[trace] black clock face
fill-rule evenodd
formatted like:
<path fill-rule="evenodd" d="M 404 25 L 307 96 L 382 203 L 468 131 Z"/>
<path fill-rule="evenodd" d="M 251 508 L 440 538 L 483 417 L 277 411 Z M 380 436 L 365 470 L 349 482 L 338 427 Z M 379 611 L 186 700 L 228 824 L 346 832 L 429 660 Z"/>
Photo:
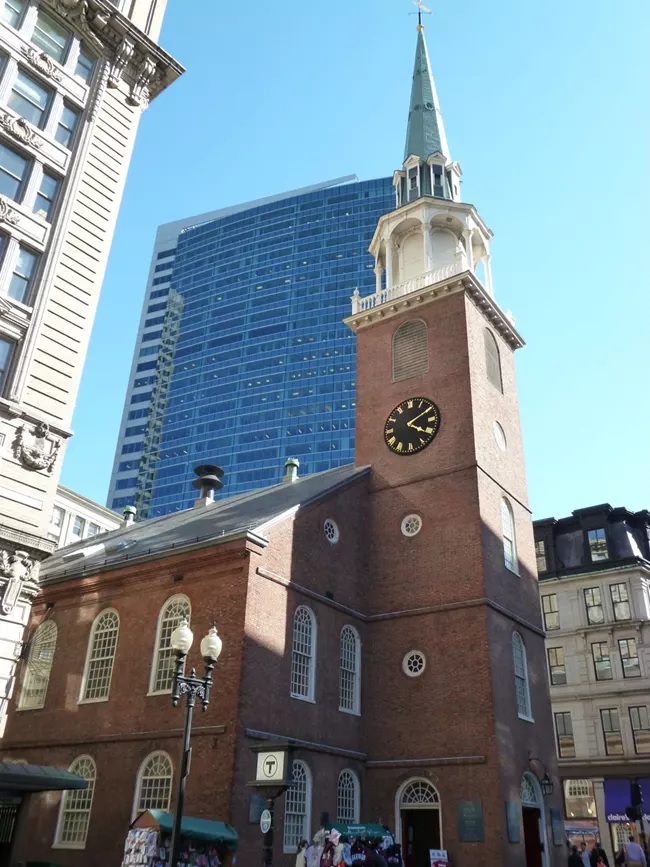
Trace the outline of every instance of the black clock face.
<path fill-rule="evenodd" d="M 422 397 L 415 397 L 402 401 L 390 414 L 385 424 L 384 435 L 386 444 L 395 454 L 402 455 L 414 454 L 422 450 L 432 442 L 438 432 L 440 424 L 440 412 L 438 408 L 430 399 Z"/>

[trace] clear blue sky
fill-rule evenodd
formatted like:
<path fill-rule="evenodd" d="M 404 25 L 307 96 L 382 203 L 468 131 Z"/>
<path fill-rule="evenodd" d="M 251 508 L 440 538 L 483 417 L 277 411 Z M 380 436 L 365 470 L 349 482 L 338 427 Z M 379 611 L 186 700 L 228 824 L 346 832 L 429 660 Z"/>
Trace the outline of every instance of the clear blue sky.
<path fill-rule="evenodd" d="M 426 18 L 426 34 L 451 150 L 464 172 L 463 198 L 475 204 L 495 235 L 492 254 L 496 298 L 504 309 L 511 308 L 528 346 L 518 352 L 518 379 L 531 505 L 536 518 L 569 514 L 572 509 L 603 502 L 639 509 L 650 507 L 648 352 L 649 298 L 648 47 L 650 7 L 646 0 L 548 0 L 544 3 L 515 0 L 429 0 L 435 14 Z M 416 35 L 409 0 L 329 0 L 325 4 L 294 1 L 225 4 L 214 0 L 170 0 L 161 42 L 187 69 L 186 74 L 143 113 L 74 419 L 75 433 L 64 464 L 62 483 L 104 503 L 155 231 L 160 223 L 351 173 L 363 179 L 390 175 L 401 163 Z"/>

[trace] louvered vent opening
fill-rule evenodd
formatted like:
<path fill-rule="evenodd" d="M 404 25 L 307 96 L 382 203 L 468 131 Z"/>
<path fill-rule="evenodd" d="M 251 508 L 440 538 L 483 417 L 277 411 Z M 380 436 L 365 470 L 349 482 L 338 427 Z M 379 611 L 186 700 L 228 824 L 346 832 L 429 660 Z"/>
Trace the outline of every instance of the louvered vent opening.
<path fill-rule="evenodd" d="M 428 341 L 426 324 L 420 320 L 410 320 L 401 325 L 396 331 L 393 338 L 393 381 L 399 381 L 415 377 L 428 371 Z"/>

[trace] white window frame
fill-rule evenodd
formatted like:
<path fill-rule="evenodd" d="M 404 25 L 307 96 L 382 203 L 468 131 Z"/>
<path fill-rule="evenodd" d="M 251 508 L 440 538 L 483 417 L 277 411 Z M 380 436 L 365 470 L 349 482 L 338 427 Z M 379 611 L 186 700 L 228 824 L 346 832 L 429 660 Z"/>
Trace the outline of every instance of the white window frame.
<path fill-rule="evenodd" d="M 101 611 L 94 620 L 91 628 L 88 641 L 86 657 L 80 691 L 79 704 L 103 702 L 108 701 L 109 697 L 116 652 L 119 638 L 120 620 L 118 612 L 113 608 L 109 608 Z M 113 614 L 117 619 L 117 624 L 108 673 L 108 683 L 104 696 L 85 698 L 86 691 L 88 684 L 88 678 L 91 665 L 91 662 L 102 662 L 109 659 L 107 655 L 99 659 L 92 659 L 94 648 L 94 644 L 101 619 Z"/>
<path fill-rule="evenodd" d="M 97 771 L 96 764 L 92 756 L 86 754 L 76 757 L 69 767 L 69 772 L 80 775 L 76 766 L 83 761 L 91 763 L 93 770 L 93 778 L 82 776 L 89 784 L 86 790 L 68 790 L 62 793 L 57 822 L 52 848 L 59 849 L 81 850 L 85 849 L 91 820 L 95 786 L 97 779 Z M 62 841 L 61 836 L 63 829 L 66 812 L 72 812 L 73 807 L 68 807 L 69 802 L 74 802 L 75 798 L 89 796 L 89 803 L 82 811 L 87 814 L 87 822 L 83 841 Z M 77 808 L 76 812 L 83 812 Z"/>
<path fill-rule="evenodd" d="M 350 768 L 344 768 L 339 775 L 337 783 L 337 794 L 336 821 L 345 824 L 358 824 L 360 820 L 360 782 L 356 773 Z M 341 785 L 344 778 L 348 778 L 352 784 L 351 788 L 352 794 L 352 817 L 343 817 L 341 814 L 341 794 L 342 792 Z M 347 787 L 345 791 L 349 792 L 351 787 Z"/>
<path fill-rule="evenodd" d="M 514 630 L 511 639 L 516 702 L 518 718 L 525 721 L 532 722 L 534 721 L 532 713 L 527 655 L 525 644 L 520 633 Z M 517 689 L 518 680 L 523 682 L 525 693 L 526 708 L 520 707 L 519 696 Z"/>
<path fill-rule="evenodd" d="M 159 777 L 155 779 L 169 779 L 169 795 L 167 801 L 167 806 L 158 808 L 168 811 L 170 807 L 174 780 L 174 766 L 171 757 L 166 751 L 160 750 L 155 750 L 147 755 L 141 763 L 137 773 L 132 810 L 132 820 L 135 820 L 143 811 L 139 809 L 139 803 L 141 799 L 141 792 L 144 774 L 147 764 L 157 757 L 164 757 L 169 763 L 171 770 L 171 775 L 167 778 Z M 153 807 L 146 809 L 154 809 Z"/>
<path fill-rule="evenodd" d="M 339 673 L 339 711 L 355 715 L 361 715 L 360 701 L 361 661 L 361 640 L 358 632 L 352 625 L 346 624 L 341 629 L 339 645 L 340 652 Z M 354 645 L 353 651 L 354 669 L 343 669 L 344 655 L 344 635 L 346 631 L 351 634 Z M 352 707 L 343 706 L 343 670 L 353 675 L 352 703 Z"/>
<path fill-rule="evenodd" d="M 312 609 L 307 606 L 300 605 L 296 608 L 292 621 L 291 666 L 290 696 L 298 700 L 307 701 L 313 703 L 315 702 L 315 679 L 316 663 L 317 641 L 317 622 L 316 617 Z M 311 639 L 310 646 L 307 690 L 307 695 L 294 691 L 294 655 L 297 651 L 294 650 L 294 646 L 296 637 L 296 620 L 300 612 L 306 612 L 309 617 L 311 625 Z M 308 655 L 299 651 L 304 658 Z"/>
<path fill-rule="evenodd" d="M 500 505 L 501 515 L 502 534 L 504 566 L 514 574 L 519 576 L 519 571 L 514 514 L 512 507 L 508 499 L 502 496 Z M 506 550 L 506 541 L 511 545 L 511 561 L 510 563 Z"/>
<path fill-rule="evenodd" d="M 165 612 L 174 604 L 180 603 L 181 600 L 185 602 L 189 609 L 187 617 L 188 623 L 191 622 L 192 609 L 190 599 L 184 594 L 174 594 L 165 601 L 161 607 L 158 617 L 153 655 L 151 668 L 149 689 L 148 694 L 153 695 L 170 694 L 173 686 L 173 678 L 168 688 L 162 689 L 155 689 L 161 657 L 161 651 L 165 649 L 160 647 Z M 173 661 L 173 650 L 171 656 Z"/>
<path fill-rule="evenodd" d="M 305 788 L 304 813 L 296 815 L 303 815 L 303 825 L 300 839 L 310 840 L 311 817 L 312 803 L 312 788 L 313 780 L 311 770 L 308 764 L 302 760 L 294 760 L 293 765 L 293 774 L 298 765 L 305 771 Z M 291 787 L 289 787 L 285 796 L 285 802 L 283 844 L 283 853 L 288 854 L 296 854 L 297 841 L 287 841 L 286 831 L 287 825 L 288 806 L 290 802 L 290 797 Z"/>
<path fill-rule="evenodd" d="M 53 620 L 46 620 L 38 626 L 34 632 L 30 642 L 30 649 L 25 668 L 17 710 L 36 710 L 44 707 L 56 650 L 58 635 L 58 626 Z M 46 675 L 36 674 L 29 664 L 33 662 L 32 656 L 38 648 L 38 635 L 46 630 L 54 636 L 47 639 L 47 643 L 52 645 L 51 652 L 51 657 Z M 26 693 L 38 677 L 45 681 L 42 690 L 42 696 L 38 703 L 26 703 Z"/>

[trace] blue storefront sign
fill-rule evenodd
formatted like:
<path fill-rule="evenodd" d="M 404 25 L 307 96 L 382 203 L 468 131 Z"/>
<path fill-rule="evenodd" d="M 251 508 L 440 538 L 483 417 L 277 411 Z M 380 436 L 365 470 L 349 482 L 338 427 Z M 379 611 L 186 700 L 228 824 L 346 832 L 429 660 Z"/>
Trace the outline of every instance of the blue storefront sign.
<path fill-rule="evenodd" d="M 605 810 L 607 822 L 612 823 L 626 823 L 630 821 L 625 813 L 626 807 L 630 806 L 630 779 L 619 778 L 621 779 L 604 779 L 604 788 Z M 646 821 L 650 821 L 650 778 L 642 778 L 638 780 L 640 785 L 643 797 L 644 816 Z"/>

